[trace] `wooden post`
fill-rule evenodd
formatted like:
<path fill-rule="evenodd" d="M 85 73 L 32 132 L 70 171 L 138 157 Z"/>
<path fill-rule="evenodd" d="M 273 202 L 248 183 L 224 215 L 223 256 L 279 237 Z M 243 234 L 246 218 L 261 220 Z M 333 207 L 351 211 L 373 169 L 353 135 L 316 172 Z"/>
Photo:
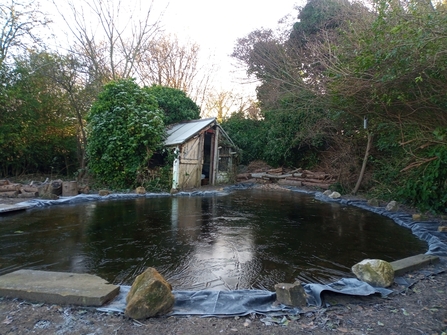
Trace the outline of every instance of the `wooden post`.
<path fill-rule="evenodd" d="M 359 188 L 363 178 L 366 167 L 367 161 L 369 156 L 369 152 L 371 148 L 372 144 L 372 138 L 373 136 L 371 132 L 368 132 L 367 135 L 367 146 L 364 157 L 362 166 L 358 180 L 356 185 L 353 191 L 352 190 L 352 194 L 356 194 Z"/>

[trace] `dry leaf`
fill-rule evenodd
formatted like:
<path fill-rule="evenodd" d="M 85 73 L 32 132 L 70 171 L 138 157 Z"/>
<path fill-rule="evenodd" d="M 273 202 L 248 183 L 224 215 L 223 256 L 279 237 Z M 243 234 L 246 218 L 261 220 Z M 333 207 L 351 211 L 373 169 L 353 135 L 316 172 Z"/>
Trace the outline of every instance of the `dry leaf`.
<path fill-rule="evenodd" d="M 5 324 L 7 324 L 8 325 L 12 323 L 13 319 L 9 316 L 8 315 L 2 323 Z"/>

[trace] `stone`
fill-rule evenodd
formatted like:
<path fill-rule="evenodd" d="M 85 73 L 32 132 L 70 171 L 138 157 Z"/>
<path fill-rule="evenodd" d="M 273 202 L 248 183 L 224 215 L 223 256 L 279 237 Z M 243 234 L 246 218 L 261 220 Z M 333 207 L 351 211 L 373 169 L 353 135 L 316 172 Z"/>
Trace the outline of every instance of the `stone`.
<path fill-rule="evenodd" d="M 388 211 L 393 212 L 397 212 L 399 210 L 399 206 L 397 202 L 395 201 L 390 201 L 387 205 L 385 209 Z"/>
<path fill-rule="evenodd" d="M 352 266 L 352 271 L 358 279 L 376 287 L 388 287 L 392 285 L 394 281 L 394 269 L 390 263 L 382 260 L 376 259 L 366 259 Z"/>
<path fill-rule="evenodd" d="M 329 198 L 336 199 L 340 198 L 341 196 L 342 195 L 338 192 L 335 191 L 333 192 L 329 195 Z"/>
<path fill-rule="evenodd" d="M 377 200 L 379 199 L 373 198 L 371 199 L 369 199 L 367 203 L 368 203 L 369 206 L 375 207 L 379 207 L 380 205 L 379 201 Z"/>
<path fill-rule="evenodd" d="M 327 190 L 323 192 L 323 195 L 328 196 L 333 192 L 331 190 Z"/>
<path fill-rule="evenodd" d="M 141 187 L 137 187 L 136 189 L 136 193 L 139 194 L 145 194 L 146 192 L 145 188 L 140 186 Z"/>
<path fill-rule="evenodd" d="M 439 232 L 447 232 L 447 226 L 439 226 L 438 229 Z"/>
<path fill-rule="evenodd" d="M 78 192 L 81 194 L 88 194 L 90 193 L 90 189 L 88 185 L 86 186 L 79 187 Z"/>
<path fill-rule="evenodd" d="M 307 304 L 307 296 L 303 287 L 300 281 L 296 281 L 294 284 L 288 283 L 280 283 L 275 285 L 275 289 L 278 302 L 285 305 L 289 306 L 298 307 L 305 307 Z"/>
<path fill-rule="evenodd" d="M 411 256 L 406 258 L 391 262 L 394 272 L 394 276 L 400 276 L 410 271 L 414 271 L 428 265 L 434 264 L 440 261 L 438 256 L 422 254 Z"/>
<path fill-rule="evenodd" d="M 98 194 L 100 195 L 98 196 L 106 196 L 112 193 L 108 190 L 99 190 Z"/>
<path fill-rule="evenodd" d="M 414 213 L 416 214 L 412 214 L 412 217 L 413 221 L 421 221 L 422 217 L 422 215 L 418 213 Z"/>
<path fill-rule="evenodd" d="M 171 286 L 156 269 L 149 267 L 148 269 L 137 277 L 132 285 L 130 290 L 126 298 L 127 305 L 125 311 L 125 315 L 129 317 L 137 320 L 165 314 L 171 311 L 175 301 Z"/>
<path fill-rule="evenodd" d="M 33 302 L 42 302 L 50 304 L 78 305 L 83 306 L 101 306 L 118 295 L 120 287 L 115 285 L 110 284 L 105 280 L 99 277 L 93 275 L 87 274 L 33 270 L 22 269 L 0 276 L 0 297 L 18 298 Z"/>

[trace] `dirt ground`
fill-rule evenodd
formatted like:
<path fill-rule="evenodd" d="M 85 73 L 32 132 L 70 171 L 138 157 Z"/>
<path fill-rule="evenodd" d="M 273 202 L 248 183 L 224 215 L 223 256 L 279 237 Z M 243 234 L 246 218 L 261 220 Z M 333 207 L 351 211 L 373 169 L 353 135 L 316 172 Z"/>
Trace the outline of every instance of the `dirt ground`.
<path fill-rule="evenodd" d="M 179 334 L 268 334 L 272 335 L 291 334 L 403 334 L 407 335 L 416 334 L 438 335 L 447 334 L 447 272 L 431 276 L 427 276 L 419 271 L 404 275 L 408 280 L 416 280 L 415 284 L 408 288 L 396 285 L 391 288 L 397 292 L 385 299 L 375 295 L 366 297 L 355 297 L 333 294 L 323 294 L 325 308 L 307 307 L 299 315 L 275 318 L 261 315 L 251 315 L 243 317 L 218 318 L 180 317 L 160 317 L 137 321 L 127 318 L 121 314 L 100 312 L 93 309 L 71 306 L 63 306 L 34 303 L 13 299 L 0 298 L 0 334 L 97 334 Z"/>
<path fill-rule="evenodd" d="M 433 270 L 432 266 L 407 274 L 405 278 L 416 283 L 409 287 L 395 285 L 391 288 L 396 292 L 385 299 L 379 296 L 357 297 L 323 293 L 324 307 L 306 307 L 299 315 L 275 318 L 261 315 L 252 315 L 241 317 L 218 318 L 180 317 L 159 317 L 138 321 L 130 319 L 121 314 L 100 312 L 92 308 L 53 305 L 29 302 L 16 299 L 0 298 L 0 335 L 13 334 L 145 334 L 266 334 L 274 335 L 289 334 L 406 334 L 447 335 L 447 271 L 434 275 L 427 275 L 426 270 Z M 1 198 L 0 203 L 11 204 L 26 200 Z M 447 259 L 442 257 L 442 263 L 446 266 Z"/>

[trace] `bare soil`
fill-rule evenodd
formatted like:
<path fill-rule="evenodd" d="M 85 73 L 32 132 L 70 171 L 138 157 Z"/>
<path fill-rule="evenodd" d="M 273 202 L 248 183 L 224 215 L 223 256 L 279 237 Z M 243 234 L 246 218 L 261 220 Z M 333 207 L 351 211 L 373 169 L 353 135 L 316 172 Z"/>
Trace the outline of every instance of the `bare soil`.
<path fill-rule="evenodd" d="M 213 318 L 187 317 L 159 317 L 138 321 L 130 319 L 121 314 L 100 312 L 93 308 L 70 306 L 62 306 L 28 302 L 16 299 L 0 298 L 0 335 L 13 334 L 174 334 L 268 334 L 272 335 L 293 334 L 407 334 L 447 335 L 447 275 L 445 271 L 435 275 L 429 275 L 421 270 L 412 272 L 403 276 L 408 280 L 416 282 L 412 286 L 406 287 L 395 284 L 390 288 L 397 292 L 386 299 L 376 295 L 365 297 L 358 297 L 323 293 L 324 307 L 307 307 L 297 316 L 288 316 L 284 318 L 272 318 L 260 315 L 251 315 L 243 317 Z M 17 203 L 27 199 L 1 198 L 0 203 Z M 275 186 L 265 186 L 266 189 L 277 190 Z M 447 259 L 441 258 L 443 264 L 446 265 Z M 434 266 L 429 266 L 423 270 L 431 270 Z M 206 190 L 217 189 L 208 186 Z"/>
<path fill-rule="evenodd" d="M 399 292 L 383 299 L 379 296 L 357 297 L 323 293 L 325 308 L 307 307 L 297 316 L 271 318 L 260 315 L 251 315 L 243 317 L 213 318 L 187 317 L 159 317 L 138 321 L 127 318 L 121 314 L 99 312 L 94 309 L 71 306 L 62 306 L 28 302 L 15 299 L 0 298 L 0 334 L 142 334 L 268 334 L 272 335 L 291 334 L 403 334 L 407 335 L 416 334 L 439 335 L 447 333 L 447 273 L 445 272 L 432 276 L 426 276 L 418 271 L 406 275 L 407 279 L 416 280 L 415 284 L 407 289 L 395 285 L 391 288 Z"/>

